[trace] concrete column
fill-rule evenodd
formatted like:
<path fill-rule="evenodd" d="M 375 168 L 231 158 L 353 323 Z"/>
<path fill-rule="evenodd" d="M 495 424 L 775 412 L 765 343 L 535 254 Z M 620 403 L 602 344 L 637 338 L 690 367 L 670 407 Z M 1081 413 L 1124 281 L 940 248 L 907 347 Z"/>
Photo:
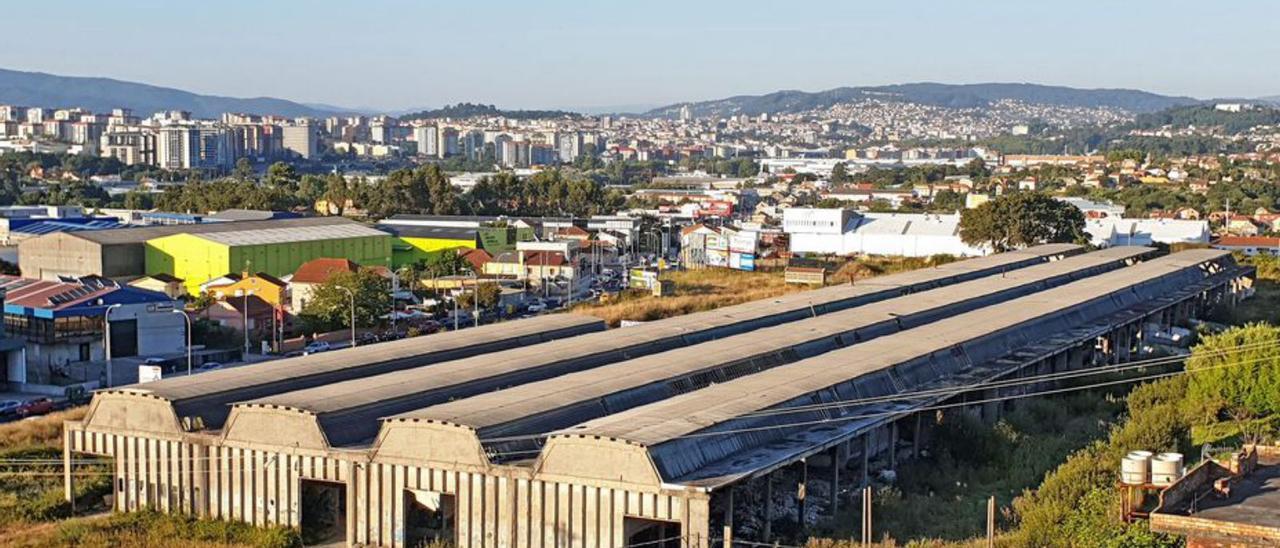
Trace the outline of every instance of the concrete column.
<path fill-rule="evenodd" d="M 210 467 L 210 447 L 202 444 L 192 444 L 192 454 L 195 490 L 194 497 L 195 514 L 199 517 L 210 517 L 209 471 Z"/>
<path fill-rule="evenodd" d="M 923 421 L 921 412 L 916 412 L 914 415 L 914 423 L 912 445 L 912 458 L 918 458 L 920 456 Z"/>
<path fill-rule="evenodd" d="M 890 463 L 890 468 L 896 470 L 897 466 L 897 451 L 898 429 L 897 421 L 896 420 L 890 423 L 889 447 Z"/>
<path fill-rule="evenodd" d="M 763 533 L 763 541 L 767 542 L 771 539 L 773 515 L 773 502 L 772 504 L 774 476 L 771 472 L 765 479 L 765 507 Z"/>
<path fill-rule="evenodd" d="M 64 500 L 70 502 L 74 512 L 75 500 L 75 494 L 74 477 L 72 465 L 72 454 L 71 433 L 64 425 L 63 432 L 64 451 L 63 460 L 64 468 L 63 472 L 64 478 Z M 113 480 L 112 485 L 114 490 L 115 483 Z"/>
<path fill-rule="evenodd" d="M 805 516 L 807 508 L 807 486 L 808 466 L 806 460 L 800 460 L 801 469 L 800 480 L 797 489 L 797 497 L 798 509 L 797 524 L 800 531 L 804 531 L 805 527 Z"/>
<path fill-rule="evenodd" d="M 870 444 L 869 433 L 865 433 L 861 436 L 862 442 L 862 457 L 861 476 L 860 486 L 864 487 L 869 484 L 869 476 Z"/>
<path fill-rule="evenodd" d="M 830 514 L 833 518 L 838 513 L 839 507 L 839 481 L 840 469 L 843 463 L 842 453 L 840 449 L 841 445 L 835 446 L 829 450 L 831 462 L 830 487 Z"/>
<path fill-rule="evenodd" d="M 724 510 L 723 525 L 723 544 L 724 548 L 732 548 L 733 532 L 734 487 L 730 486 L 727 491 L 726 496 L 727 499 Z"/>

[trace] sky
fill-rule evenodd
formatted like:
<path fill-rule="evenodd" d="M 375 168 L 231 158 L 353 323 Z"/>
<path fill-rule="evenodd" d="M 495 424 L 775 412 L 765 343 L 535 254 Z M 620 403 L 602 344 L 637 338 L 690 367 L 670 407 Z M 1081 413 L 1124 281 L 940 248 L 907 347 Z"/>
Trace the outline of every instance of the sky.
<path fill-rule="evenodd" d="M 267 96 L 353 108 L 401 110 L 470 101 L 495 104 L 504 108 L 591 108 L 665 104 L 791 89 L 814 91 L 836 87 L 930 81 L 950 83 L 1025 82 L 1093 88 L 1129 88 L 1202 98 L 1280 95 L 1280 1 L 1021 0 L 737 1 L 399 0 L 44 0 L 6 2 L 0 42 L 0 67 L 81 76 L 102 76 L 179 88 L 199 93 L 244 97 Z"/>

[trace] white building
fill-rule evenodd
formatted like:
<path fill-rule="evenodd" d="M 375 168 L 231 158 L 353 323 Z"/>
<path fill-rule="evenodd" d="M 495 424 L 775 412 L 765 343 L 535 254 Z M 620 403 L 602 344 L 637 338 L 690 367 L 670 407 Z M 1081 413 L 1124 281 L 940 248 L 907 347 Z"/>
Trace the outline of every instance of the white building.
<path fill-rule="evenodd" d="M 790 208 L 783 212 L 783 230 L 789 234 L 791 252 L 839 255 L 867 254 L 873 255 L 923 257 L 942 254 L 958 256 L 984 256 L 989 250 L 965 244 L 959 237 L 960 215 L 881 213 L 859 214 L 851 210 L 827 209 Z"/>
<path fill-rule="evenodd" d="M 1109 218 L 1087 219 L 1085 229 L 1093 245 L 1103 247 L 1126 245 L 1151 245 L 1155 243 L 1167 244 L 1184 243 L 1209 243 L 1211 235 L 1210 229 L 1207 221 L 1195 220 Z"/>

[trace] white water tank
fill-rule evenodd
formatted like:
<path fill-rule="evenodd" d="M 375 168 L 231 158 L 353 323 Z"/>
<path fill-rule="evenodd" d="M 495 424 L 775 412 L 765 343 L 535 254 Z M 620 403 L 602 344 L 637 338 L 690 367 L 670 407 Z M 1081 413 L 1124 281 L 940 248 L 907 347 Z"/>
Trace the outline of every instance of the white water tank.
<path fill-rule="evenodd" d="M 1150 482 L 1151 474 L 1151 461 L 1153 454 L 1148 451 L 1131 451 L 1122 459 L 1121 468 L 1121 482 L 1130 485 L 1142 485 Z"/>
<path fill-rule="evenodd" d="M 1178 453 L 1160 453 L 1151 460 L 1151 483 L 1156 485 L 1167 486 L 1175 482 L 1183 476 L 1184 472 L 1184 459 L 1182 454 Z"/>

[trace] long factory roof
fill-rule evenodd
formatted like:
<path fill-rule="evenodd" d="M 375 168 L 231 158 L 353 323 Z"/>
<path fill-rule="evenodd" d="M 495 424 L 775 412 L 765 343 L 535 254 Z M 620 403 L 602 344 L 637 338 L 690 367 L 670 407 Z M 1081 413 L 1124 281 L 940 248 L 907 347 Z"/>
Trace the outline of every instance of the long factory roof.
<path fill-rule="evenodd" d="M 300 218 L 277 219 L 254 221 L 236 221 L 173 225 L 162 225 L 75 232 L 72 236 L 104 245 L 125 244 L 141 244 L 151 239 L 178 234 L 204 234 L 284 228 L 299 228 L 329 226 L 365 226 L 354 221 L 339 217 L 304 217 Z"/>
<path fill-rule="evenodd" d="M 571 314 L 557 314 L 443 333 L 254 364 L 99 391 L 95 395 L 95 399 L 109 399 L 116 396 L 142 396 L 166 402 L 178 418 L 197 417 L 205 428 L 219 428 L 226 417 L 229 404 L 235 401 L 338 382 L 354 378 L 425 365 L 597 331 L 605 330 L 605 324 L 597 318 Z M 132 427 L 145 430 L 173 426 L 140 419 L 131 423 Z M 165 417 L 149 417 L 161 423 L 172 419 Z M 200 429 L 195 424 L 182 429 Z M 92 415 L 85 422 L 92 424 Z"/>
<path fill-rule="evenodd" d="M 815 440 L 838 427 L 825 422 L 842 417 L 839 408 L 826 407 L 800 412 L 776 412 L 780 409 L 904 393 L 1034 343 L 1047 332 L 1060 332 L 1196 283 L 1234 265 L 1228 252 L 1213 250 L 1190 250 L 1075 282 L 786 365 L 590 421 L 561 431 L 550 438 L 538 464 L 545 474 L 570 470 L 573 462 L 594 461 L 615 462 L 621 476 L 632 472 L 644 477 L 646 464 L 657 481 L 707 486 L 721 485 L 732 477 L 772 463 L 767 450 L 751 459 L 741 456 L 796 431 L 816 431 Z"/>
<path fill-rule="evenodd" d="M 422 432 L 416 423 L 425 421 L 464 427 L 474 432 L 490 455 L 516 457 L 536 451 L 537 444 L 528 435 L 547 432 L 670 397 L 852 344 L 1074 281 L 1126 266 L 1155 251 L 1144 247 L 1117 247 L 936 289 L 903 296 L 842 311 L 655 354 L 420 409 L 385 419 L 383 437 L 398 434 L 390 431 L 401 427 L 417 431 L 405 434 L 423 439 L 437 432 Z"/>
<path fill-rule="evenodd" d="M 287 412 L 300 413 L 313 417 L 314 426 L 308 425 L 297 432 L 307 438 L 291 442 L 331 446 L 346 446 L 370 442 L 378 430 L 380 418 L 484 392 L 531 382 L 645 355 L 888 299 L 900 295 L 1010 271 L 1078 253 L 1081 248 L 1071 245 L 1047 245 L 1016 252 L 951 263 L 935 268 L 878 277 L 859 284 L 834 286 L 711 310 L 615 330 L 435 364 L 429 370 L 411 369 L 241 401 L 234 406 L 232 418 L 256 414 L 269 415 L 261 420 L 286 420 L 279 416 Z M 224 439 L 251 442 L 290 442 L 286 437 L 267 435 L 249 421 L 229 421 Z"/>

